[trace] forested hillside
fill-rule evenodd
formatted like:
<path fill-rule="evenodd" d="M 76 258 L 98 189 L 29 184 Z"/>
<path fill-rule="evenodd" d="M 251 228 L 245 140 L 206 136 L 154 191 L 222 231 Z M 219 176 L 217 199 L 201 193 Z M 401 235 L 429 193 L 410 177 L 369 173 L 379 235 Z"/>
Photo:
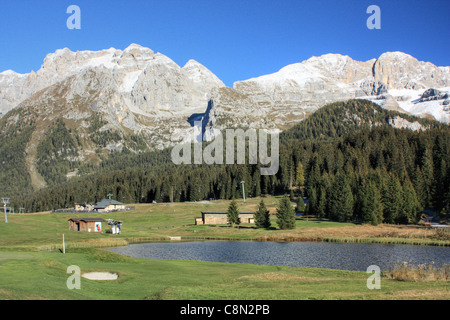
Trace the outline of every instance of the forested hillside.
<path fill-rule="evenodd" d="M 449 127 L 434 121 L 402 116 L 410 122 L 417 121 L 423 127 L 422 131 L 392 128 L 388 121 L 401 114 L 385 110 L 370 102 L 359 100 L 353 100 L 326 106 L 295 127 L 280 135 L 280 169 L 276 176 L 261 176 L 259 165 L 174 165 L 170 158 L 170 150 L 143 153 L 138 155 L 125 152 L 116 154 L 103 161 L 94 174 L 14 199 L 15 205 L 25 207 L 27 211 L 38 211 L 69 207 L 73 207 L 74 202 L 98 201 L 111 191 L 117 200 L 129 203 L 173 201 L 195 201 L 212 198 L 232 199 L 242 197 L 241 181 L 245 181 L 245 193 L 248 198 L 265 194 L 299 193 L 309 199 L 308 213 L 340 221 L 363 221 L 375 224 L 382 222 L 403 223 L 414 222 L 423 208 L 432 208 L 440 212 L 449 202 L 450 170 L 449 164 L 450 136 Z"/>
<path fill-rule="evenodd" d="M 18 121 L 14 127 L 8 126 L 0 120 L 0 125 L 4 126 L 3 128 L 3 132 L 0 136 L 1 141 L 0 146 L 0 163 L 1 167 L 0 174 L 0 181 L 2 185 L 0 189 L 3 191 L 0 196 L 8 196 L 8 194 L 18 194 L 32 192 L 30 176 L 27 169 L 25 157 L 25 152 L 26 146 L 29 141 L 34 128 L 34 124 Z"/>

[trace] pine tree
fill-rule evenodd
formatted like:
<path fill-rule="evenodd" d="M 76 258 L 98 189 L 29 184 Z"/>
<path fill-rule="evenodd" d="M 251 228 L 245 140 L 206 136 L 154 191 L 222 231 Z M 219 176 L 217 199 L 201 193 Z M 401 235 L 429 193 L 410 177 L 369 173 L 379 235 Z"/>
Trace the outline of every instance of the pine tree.
<path fill-rule="evenodd" d="M 439 164 L 435 166 L 435 180 L 434 178 L 435 190 L 433 200 L 433 207 L 438 213 L 445 207 L 446 201 L 445 195 L 446 189 L 446 177 L 447 167 L 446 162 L 443 158 L 441 161 L 436 160 Z"/>
<path fill-rule="evenodd" d="M 233 227 L 240 224 L 240 220 L 238 207 L 237 202 L 233 199 L 230 204 L 228 208 L 227 215 L 227 223 Z"/>
<path fill-rule="evenodd" d="M 308 200 L 308 204 L 306 210 L 307 214 L 310 215 L 316 215 L 317 211 L 317 207 L 318 201 L 316 188 L 315 187 L 311 187 L 307 189 Z"/>
<path fill-rule="evenodd" d="M 353 212 L 354 200 L 352 191 L 349 183 L 345 184 L 342 191 L 341 212 L 339 221 L 351 221 L 351 220 L 353 216 Z"/>
<path fill-rule="evenodd" d="M 202 191 L 201 191 L 204 181 L 203 183 L 199 176 L 197 172 L 193 172 L 192 176 L 190 177 L 189 190 L 189 201 L 194 202 L 202 200 Z"/>
<path fill-rule="evenodd" d="M 407 224 L 417 222 L 418 214 L 420 211 L 420 204 L 417 197 L 415 190 L 410 180 L 407 180 L 403 187 L 403 205 L 398 218 L 397 216 L 397 222 L 403 224 Z"/>
<path fill-rule="evenodd" d="M 289 197 L 286 194 L 280 201 L 278 206 L 276 215 L 277 217 L 277 223 L 281 230 L 282 229 L 294 229 L 295 227 L 295 212 L 291 204 Z"/>
<path fill-rule="evenodd" d="M 296 173 L 295 185 L 300 188 L 305 185 L 305 180 L 303 166 L 301 161 L 299 161 L 298 164 L 297 168 Z"/>
<path fill-rule="evenodd" d="M 418 165 L 416 169 L 414 172 L 413 179 L 413 183 L 417 197 L 421 207 L 425 209 L 426 203 L 426 189 L 424 180 L 422 172 L 419 166 Z"/>
<path fill-rule="evenodd" d="M 262 196 L 261 195 L 261 188 L 260 169 L 258 165 L 256 169 L 256 170 L 253 176 L 254 188 L 253 196 L 256 197 Z"/>
<path fill-rule="evenodd" d="M 382 222 L 383 216 L 383 206 L 381 198 L 381 193 L 373 182 L 369 181 L 363 185 L 360 194 L 360 212 L 363 223 L 369 223 L 375 226 Z"/>
<path fill-rule="evenodd" d="M 261 199 L 260 203 L 259 204 L 258 209 L 255 213 L 254 217 L 255 221 L 255 226 L 258 228 L 269 228 L 271 225 L 270 217 L 270 213 L 267 209 L 263 200 Z"/>
<path fill-rule="evenodd" d="M 320 191 L 319 194 L 317 201 L 317 203 L 316 216 L 320 219 L 324 218 L 326 215 L 326 201 L 327 203 L 326 196 L 326 191 L 323 186 Z"/>
<path fill-rule="evenodd" d="M 335 178 L 335 180 L 330 189 L 327 195 L 327 206 L 329 214 L 329 218 L 333 220 L 342 222 L 351 220 L 353 216 L 353 209 L 354 201 L 352 191 L 346 175 L 340 172 Z"/>
<path fill-rule="evenodd" d="M 388 223 L 395 223 L 400 215 L 402 210 L 403 202 L 403 191 L 400 183 L 397 177 L 393 175 L 391 175 L 388 180 L 386 185 L 383 191 L 383 197 L 382 195 L 384 209 L 383 210 L 384 221 Z"/>
<path fill-rule="evenodd" d="M 291 201 L 294 201 L 294 192 L 291 188 L 290 191 L 289 196 Z"/>
<path fill-rule="evenodd" d="M 425 203 L 425 207 L 432 207 L 432 202 L 434 190 L 433 185 L 434 172 L 433 163 L 432 153 L 429 149 L 425 149 L 424 153 L 422 157 L 422 171 L 424 180 L 424 184 L 425 188 L 424 193 L 425 198 L 424 201 Z"/>
<path fill-rule="evenodd" d="M 299 196 L 297 201 L 296 212 L 303 212 L 305 211 L 305 207 L 304 200 L 302 196 Z"/>

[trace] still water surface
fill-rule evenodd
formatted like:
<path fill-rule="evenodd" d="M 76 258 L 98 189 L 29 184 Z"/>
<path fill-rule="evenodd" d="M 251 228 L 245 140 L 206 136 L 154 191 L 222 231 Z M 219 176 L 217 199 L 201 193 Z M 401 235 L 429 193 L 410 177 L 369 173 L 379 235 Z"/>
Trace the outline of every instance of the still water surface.
<path fill-rule="evenodd" d="M 433 262 L 436 267 L 450 263 L 450 248 L 446 247 L 376 244 L 329 243 L 311 242 L 270 242 L 248 241 L 194 241 L 190 242 L 166 242 L 135 244 L 123 247 L 112 248 L 108 250 L 138 258 L 187 260 L 197 260 L 217 262 L 240 263 L 248 263 L 252 264 L 326 268 L 345 270 L 366 271 L 370 265 L 378 265 L 383 271 L 393 268 L 395 264 L 406 262 L 413 265 L 426 264 Z"/>

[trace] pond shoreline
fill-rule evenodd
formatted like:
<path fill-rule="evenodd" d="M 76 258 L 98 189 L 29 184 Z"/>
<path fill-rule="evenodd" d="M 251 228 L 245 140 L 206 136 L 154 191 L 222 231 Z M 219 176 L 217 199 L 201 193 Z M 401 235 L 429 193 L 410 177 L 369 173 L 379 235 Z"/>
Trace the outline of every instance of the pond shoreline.
<path fill-rule="evenodd" d="M 181 236 L 179 240 L 171 240 L 170 237 L 166 238 L 125 238 L 124 240 L 130 244 L 162 241 L 166 242 L 187 241 L 259 241 L 263 242 L 267 241 L 276 242 L 318 242 L 341 243 L 363 243 L 368 244 L 372 243 L 377 244 L 394 244 L 411 245 L 434 246 L 450 247 L 450 241 L 439 240 L 399 238 L 355 238 L 357 237 L 339 238 L 328 237 L 320 238 L 310 238 L 306 237 L 302 238 L 298 237 L 267 237 L 245 238 L 221 237 L 213 237 L 209 236 L 201 237 Z"/>
<path fill-rule="evenodd" d="M 374 264 L 388 271 L 397 265 L 405 262 L 412 265 L 419 265 L 433 263 L 437 265 L 448 263 L 450 258 L 450 250 L 446 247 L 434 247 L 429 249 L 424 246 L 410 246 L 406 248 L 400 244 L 391 244 L 327 242 L 292 242 L 258 241 L 252 240 L 246 241 L 224 240 L 207 241 L 198 240 L 172 241 L 159 241 L 135 243 L 125 247 L 108 248 L 106 250 L 136 258 L 172 260 L 197 260 L 210 262 L 235 263 L 246 263 L 263 265 L 267 264 L 273 265 L 297 267 L 336 269 L 354 271 L 364 271 L 369 266 Z"/>
<path fill-rule="evenodd" d="M 444 240 L 436 240 L 413 238 L 400 238 L 374 237 L 370 238 L 348 237 L 302 237 L 296 236 L 274 237 L 263 237 L 245 238 L 229 237 L 199 236 L 168 236 L 166 237 L 130 237 L 122 238 L 100 239 L 83 241 L 66 243 L 66 249 L 75 248 L 108 248 L 121 247 L 133 244 L 157 242 L 175 242 L 198 241 L 248 241 L 271 242 L 305 242 L 328 243 L 350 243 L 373 244 L 392 244 L 418 246 L 427 246 L 450 247 L 450 241 Z M 62 250 L 62 243 L 55 243 L 34 247 L 38 251 L 51 251 Z M 20 246 L 15 248 L 20 249 Z"/>

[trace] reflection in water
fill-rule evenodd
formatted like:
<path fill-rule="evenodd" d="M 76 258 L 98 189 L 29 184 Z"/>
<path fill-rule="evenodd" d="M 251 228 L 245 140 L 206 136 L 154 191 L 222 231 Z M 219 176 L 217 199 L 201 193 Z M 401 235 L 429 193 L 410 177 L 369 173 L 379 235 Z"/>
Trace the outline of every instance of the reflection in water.
<path fill-rule="evenodd" d="M 425 264 L 434 262 L 437 267 L 445 263 L 450 263 L 450 248 L 442 247 L 375 244 L 358 244 L 340 243 L 282 242 L 233 241 L 192 241 L 194 242 L 160 243 L 153 243 L 135 244 L 124 247 L 113 248 L 108 250 L 134 257 L 158 259 L 196 260 L 219 262 L 259 264 L 327 268 L 334 269 L 366 271 L 368 266 L 377 265 L 383 270 L 391 269 L 396 264 L 407 262 L 414 265 Z"/>

